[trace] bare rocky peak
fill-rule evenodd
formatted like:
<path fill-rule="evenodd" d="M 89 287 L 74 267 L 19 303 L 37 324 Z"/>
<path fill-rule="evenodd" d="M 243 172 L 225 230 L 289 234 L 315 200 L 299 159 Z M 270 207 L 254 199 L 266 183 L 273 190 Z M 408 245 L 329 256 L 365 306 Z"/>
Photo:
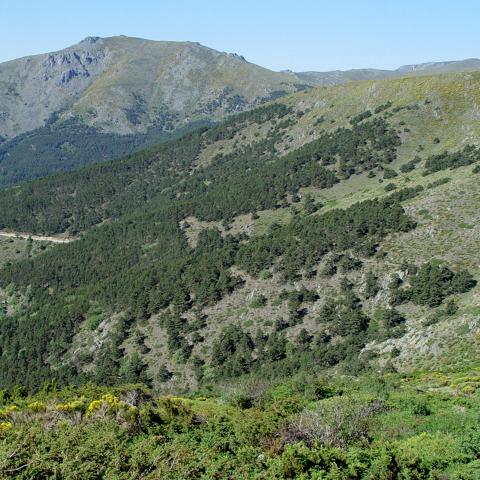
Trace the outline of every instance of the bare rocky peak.
<path fill-rule="evenodd" d="M 249 108 L 265 100 L 297 90 L 295 83 L 303 83 L 298 78 L 268 70 L 247 62 L 241 55 L 223 53 L 193 42 L 161 42 L 121 36 L 106 38 L 88 37 L 77 44 L 60 51 L 28 57 L 0 64 L 0 136 L 9 138 L 44 125 L 52 114 L 60 114 L 60 118 L 74 118 L 108 132 L 129 133 L 144 131 L 152 124 L 173 128 L 199 118 L 216 118 Z"/>
<path fill-rule="evenodd" d="M 47 58 L 42 62 L 41 67 L 43 76 L 42 79 L 46 82 L 52 79 L 59 85 L 63 85 L 76 78 L 88 78 L 102 70 L 106 63 L 107 52 L 102 48 L 92 48 L 92 45 L 101 46 L 96 42 L 87 41 L 95 37 L 89 37 L 73 48 L 60 52 L 49 54 Z"/>
<path fill-rule="evenodd" d="M 0 134 L 8 138 L 43 125 L 53 113 L 64 109 L 104 71 L 109 64 L 109 55 L 101 39 L 94 40 L 94 36 L 62 51 L 21 58 L 0 64 Z"/>

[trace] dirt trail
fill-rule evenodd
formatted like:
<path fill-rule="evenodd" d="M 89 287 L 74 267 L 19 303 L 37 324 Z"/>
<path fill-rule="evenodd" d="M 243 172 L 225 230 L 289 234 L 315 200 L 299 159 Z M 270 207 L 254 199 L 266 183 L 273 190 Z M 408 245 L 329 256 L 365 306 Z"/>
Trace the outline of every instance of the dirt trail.
<path fill-rule="evenodd" d="M 29 239 L 27 238 L 37 241 L 48 241 L 54 243 L 68 243 L 73 241 L 73 238 L 63 238 L 50 236 L 36 235 L 24 233 L 12 232 L 6 232 L 0 231 L 0 237 Z"/>

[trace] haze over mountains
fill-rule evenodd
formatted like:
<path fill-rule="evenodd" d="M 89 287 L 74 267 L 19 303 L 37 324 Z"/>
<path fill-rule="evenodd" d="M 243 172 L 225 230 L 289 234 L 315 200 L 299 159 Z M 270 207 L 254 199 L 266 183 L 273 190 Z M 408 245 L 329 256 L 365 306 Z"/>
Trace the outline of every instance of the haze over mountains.
<path fill-rule="evenodd" d="M 473 58 L 456 61 L 432 62 L 418 64 L 406 65 L 400 67 L 394 70 L 385 70 L 372 68 L 330 71 L 322 72 L 313 71 L 299 72 L 294 72 L 297 76 L 305 81 L 318 85 L 323 85 L 328 86 L 352 81 L 373 80 L 402 77 L 407 76 L 421 76 L 452 72 L 472 71 L 480 69 L 480 59 Z"/>

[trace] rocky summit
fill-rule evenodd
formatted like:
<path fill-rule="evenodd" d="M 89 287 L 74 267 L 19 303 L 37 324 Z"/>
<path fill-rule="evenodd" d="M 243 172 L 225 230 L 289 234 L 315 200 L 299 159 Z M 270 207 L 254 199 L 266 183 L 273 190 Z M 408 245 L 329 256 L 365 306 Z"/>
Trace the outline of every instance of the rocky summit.
<path fill-rule="evenodd" d="M 201 117 L 216 118 L 242 110 L 303 87 L 308 83 L 291 75 L 273 72 L 250 63 L 239 55 L 222 53 L 193 42 L 160 42 L 120 36 L 107 38 L 88 37 L 79 43 L 61 51 L 23 58 L 0 64 L 0 135 L 6 139 L 42 126 L 47 122 L 76 117 L 86 124 L 105 131 L 124 134 L 145 131 L 149 126 L 162 124 L 167 130 Z"/>

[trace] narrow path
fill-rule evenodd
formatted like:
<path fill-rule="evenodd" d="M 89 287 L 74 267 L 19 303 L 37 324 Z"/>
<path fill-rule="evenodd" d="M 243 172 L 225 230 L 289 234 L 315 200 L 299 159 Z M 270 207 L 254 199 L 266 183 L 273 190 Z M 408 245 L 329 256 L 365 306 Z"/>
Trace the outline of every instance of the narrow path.
<path fill-rule="evenodd" d="M 48 241 L 54 243 L 68 243 L 73 241 L 73 238 L 63 238 L 50 236 L 36 235 L 23 233 L 13 232 L 8 232 L 0 231 L 0 237 L 9 238 L 19 238 L 26 239 L 30 238 L 36 241 Z"/>

